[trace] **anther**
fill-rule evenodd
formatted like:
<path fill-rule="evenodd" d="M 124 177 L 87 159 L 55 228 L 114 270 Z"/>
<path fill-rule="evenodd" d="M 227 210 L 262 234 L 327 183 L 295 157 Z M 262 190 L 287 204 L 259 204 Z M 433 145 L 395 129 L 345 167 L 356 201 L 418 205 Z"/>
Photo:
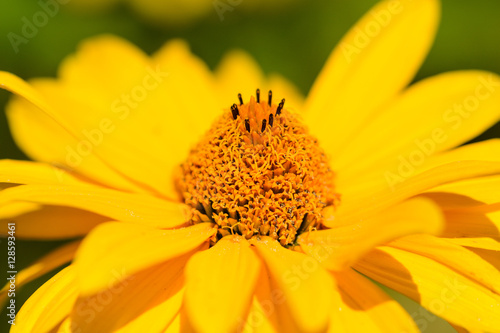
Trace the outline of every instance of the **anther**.
<path fill-rule="evenodd" d="M 267 122 L 265 118 L 262 122 L 262 125 L 261 132 L 264 132 L 266 128 L 266 124 Z"/>
<path fill-rule="evenodd" d="M 260 103 L 260 89 L 257 89 L 256 92 L 256 99 L 257 103 Z"/>
<path fill-rule="evenodd" d="M 279 103 L 276 113 L 276 115 L 280 115 L 281 114 L 281 110 L 283 109 L 285 101 L 285 99 L 281 99 L 283 100 Z"/>
<path fill-rule="evenodd" d="M 241 106 L 242 104 L 243 106 L 243 101 L 241 93 L 238 94 L 238 98 Z"/>
<path fill-rule="evenodd" d="M 274 117 L 272 113 L 269 115 L 269 126 L 272 127 L 273 125 L 273 123 Z"/>
<path fill-rule="evenodd" d="M 233 119 L 235 119 L 236 120 L 239 114 L 239 111 L 237 106 L 235 105 L 237 104 L 233 104 L 231 107 L 232 115 L 233 115 Z"/>
<path fill-rule="evenodd" d="M 248 132 L 250 132 L 250 124 L 249 119 L 245 119 L 245 127 Z"/>
<path fill-rule="evenodd" d="M 273 91 L 269 90 L 268 97 L 268 104 L 270 108 L 272 104 L 272 92 Z"/>

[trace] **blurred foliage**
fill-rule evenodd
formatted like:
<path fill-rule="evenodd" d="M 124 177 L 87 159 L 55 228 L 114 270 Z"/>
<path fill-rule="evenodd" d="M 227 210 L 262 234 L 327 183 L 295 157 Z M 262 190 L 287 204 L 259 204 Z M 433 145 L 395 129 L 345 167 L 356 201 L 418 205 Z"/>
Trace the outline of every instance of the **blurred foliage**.
<path fill-rule="evenodd" d="M 48 2 L 57 3 L 56 0 L 11 0 L 2 2 L 0 13 L 0 69 L 14 73 L 25 79 L 42 76 L 56 76 L 59 61 L 75 50 L 76 46 L 82 39 L 102 33 L 111 33 L 124 37 L 149 53 L 154 52 L 167 40 L 173 38 L 183 38 L 189 42 L 193 51 L 214 68 L 226 51 L 235 48 L 244 49 L 254 56 L 266 72 L 279 72 L 291 80 L 306 94 L 328 55 L 345 32 L 374 4 L 377 0 L 336 0 L 298 1 L 290 6 L 272 10 L 260 10 L 254 6 L 253 11 L 240 10 L 238 6 L 223 13 L 222 20 L 215 8 L 204 18 L 188 26 L 163 28 L 145 21 L 126 6 L 119 4 L 108 11 L 90 14 L 76 11 L 68 5 L 58 5 L 57 12 L 24 43 L 13 48 L 7 35 L 12 32 L 21 36 L 25 20 L 32 21 L 34 15 L 42 10 L 42 4 Z M 500 73 L 500 2 L 492 0 L 443 0 L 443 16 L 436 41 L 416 80 L 449 70 L 466 69 L 482 69 Z M 61 244 L 61 242 L 40 242 L 18 241 L 18 268 L 24 267 L 45 252 Z M 0 112 L 0 158 L 22 159 L 26 157 L 16 147 L 9 133 L 4 114 Z M 39 279 L 25 287 L 23 292 L 16 294 L 18 307 L 44 279 Z M 426 331 L 441 331 L 446 324 L 439 320 L 430 322 Z M 498 125 L 479 137 L 483 139 L 500 136 L 500 128 Z M 6 92 L 0 90 L 0 106 L 3 111 L 8 96 Z M 0 331 L 6 330 L 5 311 L 1 315 Z M 414 311 L 415 305 L 404 299 L 408 312 Z M 2 261 L 7 251 L 5 241 L 1 241 Z M 60 1 L 67 3 L 72 0 Z"/>

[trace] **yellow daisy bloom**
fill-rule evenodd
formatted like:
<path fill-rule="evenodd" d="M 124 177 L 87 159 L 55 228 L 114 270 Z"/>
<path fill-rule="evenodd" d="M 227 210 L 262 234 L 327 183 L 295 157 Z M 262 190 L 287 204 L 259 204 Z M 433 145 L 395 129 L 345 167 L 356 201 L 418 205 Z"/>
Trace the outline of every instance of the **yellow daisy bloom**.
<path fill-rule="evenodd" d="M 213 74 L 181 41 L 171 41 L 151 57 L 122 40 L 108 35 L 88 41 L 61 65 L 59 79 L 37 79 L 27 83 L 10 73 L 0 73 L 0 85 L 17 95 L 6 108 L 14 137 L 21 148 L 36 162 L 4 160 L 0 162 L 0 219 L 16 224 L 16 236 L 43 239 L 83 238 L 58 249 L 17 275 L 17 287 L 69 261 L 73 262 L 38 289 L 18 312 L 12 332 L 181 332 L 324 332 L 414 332 L 424 328 L 429 318 L 419 314 L 413 318 L 366 277 L 404 294 L 463 331 L 500 332 L 500 190 L 500 141 L 493 140 L 461 146 L 500 119 L 500 78 L 494 74 L 475 70 L 445 73 L 408 86 L 432 44 L 439 17 L 439 3 L 435 0 L 382 1 L 360 20 L 332 53 L 305 100 L 281 76 L 264 76 L 252 59 L 240 50 L 229 54 Z M 3 233 L 8 234 L 7 223 L 2 223 Z"/>

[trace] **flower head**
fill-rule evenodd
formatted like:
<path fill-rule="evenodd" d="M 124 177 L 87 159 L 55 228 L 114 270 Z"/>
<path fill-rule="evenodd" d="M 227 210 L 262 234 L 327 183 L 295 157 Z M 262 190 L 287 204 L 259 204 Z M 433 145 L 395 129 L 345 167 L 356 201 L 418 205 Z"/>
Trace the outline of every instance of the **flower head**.
<path fill-rule="evenodd" d="M 183 331 L 217 332 L 248 331 L 318 332 L 327 330 L 400 332 L 417 331 L 416 320 L 363 275 L 402 293 L 457 327 L 472 331 L 496 331 L 500 325 L 499 219 L 500 147 L 498 139 L 458 147 L 499 120 L 500 80 L 495 74 L 477 71 L 449 72 L 406 87 L 421 64 L 435 33 L 439 9 L 437 0 L 382 1 L 351 30 L 332 53 L 304 103 L 294 88 L 280 77 L 265 79 L 250 58 L 239 51 L 228 56 L 213 74 L 181 41 L 172 41 L 150 58 L 121 39 L 108 36 L 92 39 L 62 64 L 59 79 L 37 79 L 28 84 L 9 73 L 0 73 L 0 85 L 18 95 L 8 106 L 8 115 L 16 141 L 36 162 L 0 161 L 0 182 L 9 184 L 0 193 L 0 217 L 18 223 L 18 236 L 46 238 L 85 236 L 82 241 L 69 244 L 20 274 L 21 284 L 72 259 L 72 263 L 43 285 L 20 310 L 13 331 Z"/>

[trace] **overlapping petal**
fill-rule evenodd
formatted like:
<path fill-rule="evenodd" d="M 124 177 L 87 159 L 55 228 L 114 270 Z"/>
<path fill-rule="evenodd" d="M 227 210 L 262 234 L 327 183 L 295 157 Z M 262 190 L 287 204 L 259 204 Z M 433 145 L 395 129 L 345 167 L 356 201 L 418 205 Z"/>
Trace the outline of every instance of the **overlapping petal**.
<path fill-rule="evenodd" d="M 198 248 L 203 244 L 216 232 L 211 223 L 203 223 L 181 229 L 165 230 L 123 222 L 109 222 L 96 227 L 83 241 L 74 261 L 79 276 L 80 288 L 83 295 L 89 295 L 111 286 L 123 279 L 146 268 L 177 257 Z"/>
<path fill-rule="evenodd" d="M 70 312 L 78 296 L 78 291 L 76 283 L 76 274 L 74 266 L 69 266 L 61 271 L 42 286 L 28 299 L 20 310 L 16 317 L 15 325 L 11 325 L 11 332 L 48 332 L 57 327 L 63 319 L 65 319 Z"/>
<path fill-rule="evenodd" d="M 170 228 L 184 224 L 187 220 L 188 210 L 185 205 L 160 199 L 149 195 L 134 193 L 128 193 L 110 189 L 94 187 L 85 188 L 73 186 L 41 185 L 23 185 L 0 191 L 0 206 L 12 202 L 23 202 L 71 207 L 101 215 L 116 220 L 166 228 Z"/>
<path fill-rule="evenodd" d="M 322 265 L 331 270 L 344 270 L 375 247 L 400 237 L 413 234 L 423 233 L 438 234 L 443 230 L 443 217 L 438 207 L 429 200 L 414 199 L 402 203 L 371 217 L 350 225 L 335 226 L 335 221 L 330 223 L 330 229 L 308 232 L 299 236 L 298 243 L 305 252 L 318 260 Z"/>
<path fill-rule="evenodd" d="M 471 331 L 494 331 L 500 326 L 499 317 L 495 315 L 500 309 L 500 296 L 489 289 L 474 281 L 469 279 L 453 269 L 430 258 L 392 247 L 381 247 L 366 256 L 358 263 L 354 267 L 362 273 L 375 280 L 413 299 L 430 311 L 452 323 Z"/>
<path fill-rule="evenodd" d="M 334 157 L 334 164 L 340 175 L 339 181 L 354 184 L 365 181 L 376 176 L 383 177 L 389 172 L 397 174 L 404 168 L 417 170 L 424 165 L 427 159 L 434 154 L 453 148 L 475 137 L 496 123 L 500 118 L 498 107 L 500 103 L 500 77 L 491 73 L 476 71 L 463 71 L 442 74 L 422 81 L 412 86 L 389 105 L 359 133 L 349 141 L 343 153 Z M 473 159 L 471 154 L 451 154 L 456 160 L 467 159 L 490 160 L 492 156 L 476 151 Z"/>
<path fill-rule="evenodd" d="M 282 291 L 292 319 L 301 330 L 314 332 L 326 329 L 332 304 L 331 295 L 327 292 L 332 290 L 333 283 L 331 278 L 315 259 L 301 253 L 285 249 L 276 241 L 267 236 L 260 239 L 253 238 L 251 242 L 255 247 L 258 253 L 266 264 L 271 278 L 274 284 Z"/>
<path fill-rule="evenodd" d="M 74 331 L 78 329 L 84 332 L 136 332 L 140 331 L 149 332 L 162 332 L 174 319 L 180 310 L 184 294 L 184 267 L 192 253 L 188 253 L 146 269 L 140 272 L 125 277 L 117 275 L 117 283 L 95 294 L 87 296 L 80 296 L 77 300 L 69 317 Z"/>
<path fill-rule="evenodd" d="M 391 332 L 419 332 L 413 320 L 399 304 L 388 296 L 375 285 L 359 274 L 349 269 L 345 271 L 336 273 L 334 275 L 337 287 L 332 294 L 334 304 L 331 317 L 329 332 L 378 332 L 382 333 Z"/>
<path fill-rule="evenodd" d="M 254 289 L 260 270 L 260 260 L 250 248 L 249 244 L 242 236 L 227 236 L 217 242 L 215 246 L 208 250 L 195 254 L 191 259 L 186 269 L 186 309 L 193 325 L 198 332 L 229 332 L 235 330 L 243 322 L 251 302 Z"/>
<path fill-rule="evenodd" d="M 309 94 L 306 105 L 307 119 L 312 131 L 317 135 L 326 151 L 335 157 L 344 152 L 347 143 L 360 133 L 364 126 L 370 122 L 384 106 L 394 98 L 412 79 L 427 53 L 434 38 L 440 13 L 438 0 L 419 0 L 417 1 L 383 1 L 378 4 L 357 23 L 340 42 L 327 61 L 322 71 L 316 80 Z"/>
<path fill-rule="evenodd" d="M 487 176 L 496 175 L 500 173 L 500 162 L 476 161 L 456 161 L 423 172 L 415 176 L 408 178 L 400 177 L 385 179 L 385 183 L 372 184 L 371 190 L 360 191 L 360 188 L 344 188 L 340 190 L 342 194 L 342 204 L 336 212 L 330 212 L 330 219 L 335 217 L 336 223 L 345 224 L 360 220 L 398 203 L 406 199 L 438 186 L 463 180 Z M 367 189 L 371 186 L 367 184 Z"/>

